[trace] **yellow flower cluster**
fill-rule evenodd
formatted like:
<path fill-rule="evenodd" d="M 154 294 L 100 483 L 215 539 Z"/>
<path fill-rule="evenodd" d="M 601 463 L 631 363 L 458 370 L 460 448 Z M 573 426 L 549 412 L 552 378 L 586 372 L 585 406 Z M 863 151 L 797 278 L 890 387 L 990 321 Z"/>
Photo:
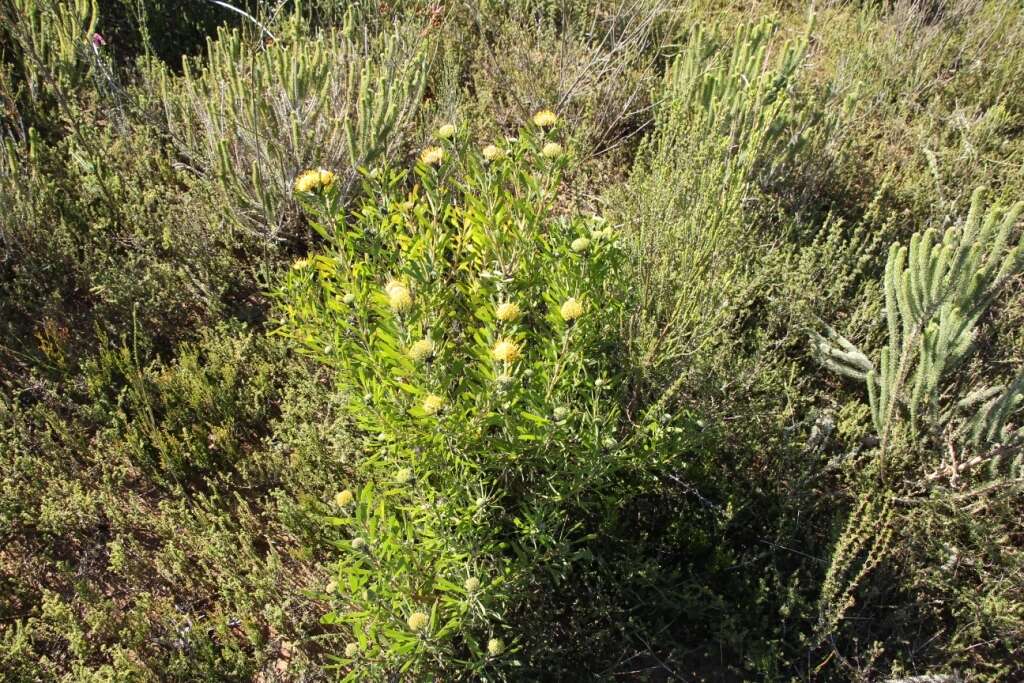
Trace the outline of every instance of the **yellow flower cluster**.
<path fill-rule="evenodd" d="M 520 317 L 521 313 L 520 307 L 515 302 L 504 302 L 497 306 L 495 313 L 497 320 L 504 322 L 512 322 L 516 320 Z"/>
<path fill-rule="evenodd" d="M 590 239 L 584 237 L 580 237 L 572 241 L 571 246 L 572 251 L 579 253 L 585 252 L 590 247 L 591 243 Z"/>
<path fill-rule="evenodd" d="M 480 586 L 480 579 L 471 576 L 464 581 L 464 587 L 468 593 L 474 593 L 479 590 Z"/>
<path fill-rule="evenodd" d="M 419 161 L 423 164 L 429 166 L 436 166 L 443 162 L 446 156 L 444 149 L 437 147 L 428 147 L 422 151 L 419 157 Z"/>
<path fill-rule="evenodd" d="M 560 309 L 560 313 L 563 319 L 567 321 L 571 321 L 580 317 L 584 311 L 582 304 L 576 298 L 568 298 L 562 305 Z"/>
<path fill-rule="evenodd" d="M 436 394 L 429 394 L 424 400 L 422 406 L 423 411 L 428 415 L 433 415 L 439 412 L 444 407 L 444 399 Z"/>
<path fill-rule="evenodd" d="M 487 161 L 498 161 L 505 158 L 506 154 L 505 150 L 493 144 L 489 144 L 483 148 L 482 153 L 484 157 Z"/>
<path fill-rule="evenodd" d="M 424 338 L 412 344 L 408 351 L 408 356 L 415 361 L 419 361 L 431 357 L 435 352 L 435 344 L 428 338 Z"/>
<path fill-rule="evenodd" d="M 497 657 L 504 653 L 505 649 L 505 646 L 502 640 L 497 638 L 493 638 L 489 640 L 487 647 L 488 653 L 493 657 Z"/>
<path fill-rule="evenodd" d="M 407 286 L 396 280 L 390 280 L 385 287 L 385 292 L 388 297 L 389 306 L 396 311 L 403 311 L 409 308 L 412 304 L 412 296 Z"/>
<path fill-rule="evenodd" d="M 455 134 L 457 129 L 455 125 L 450 123 L 441 126 L 436 132 L 436 136 L 438 139 L 445 140 L 452 138 Z"/>
<path fill-rule="evenodd" d="M 410 630 L 414 632 L 418 632 L 424 629 L 429 623 L 429 619 L 428 615 L 422 612 L 416 612 L 408 617 L 407 624 Z"/>
<path fill-rule="evenodd" d="M 400 484 L 406 484 L 413 480 L 413 471 L 409 468 L 401 468 L 396 472 L 395 477 L 395 481 Z"/>
<path fill-rule="evenodd" d="M 541 110 L 535 113 L 532 120 L 535 125 L 542 128 L 547 128 L 555 125 L 558 121 L 557 115 L 552 111 L 545 109 L 546 110 Z"/>
<path fill-rule="evenodd" d="M 500 338 L 494 345 L 491 352 L 494 359 L 501 362 L 512 363 L 516 361 L 521 355 L 521 350 L 520 345 L 513 340 L 506 338 Z"/>
<path fill-rule="evenodd" d="M 336 174 L 331 171 L 321 168 L 313 170 L 308 170 L 304 172 L 296 179 L 294 187 L 296 192 L 303 193 L 311 193 L 321 189 L 327 189 L 334 186 L 337 180 Z"/>
<path fill-rule="evenodd" d="M 563 153 L 563 149 L 561 145 L 555 142 L 549 142 L 542 147 L 541 154 L 546 158 L 555 158 L 560 157 Z"/>
<path fill-rule="evenodd" d="M 350 659 L 355 658 L 359 651 L 359 646 L 357 642 L 347 643 L 345 650 L 345 656 Z"/>
<path fill-rule="evenodd" d="M 339 507 L 345 507 L 351 504 L 354 499 L 353 493 L 350 490 L 346 489 L 337 493 L 334 498 L 335 504 Z"/>

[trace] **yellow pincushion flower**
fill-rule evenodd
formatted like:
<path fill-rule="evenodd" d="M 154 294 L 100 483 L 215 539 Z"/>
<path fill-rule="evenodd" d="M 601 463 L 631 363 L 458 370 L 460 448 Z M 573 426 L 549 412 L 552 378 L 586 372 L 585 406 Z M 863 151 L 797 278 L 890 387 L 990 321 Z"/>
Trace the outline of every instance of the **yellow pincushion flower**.
<path fill-rule="evenodd" d="M 506 154 L 505 150 L 493 144 L 489 144 L 483 148 L 482 153 L 484 157 L 487 161 L 497 161 L 505 158 Z"/>
<path fill-rule="evenodd" d="M 576 298 L 568 298 L 562 305 L 560 309 L 560 313 L 563 319 L 567 321 L 571 321 L 580 317 L 584 311 L 582 304 Z"/>
<path fill-rule="evenodd" d="M 395 474 L 395 481 L 400 484 L 406 484 L 413 480 L 414 476 L 412 470 L 409 468 L 400 468 Z"/>
<path fill-rule="evenodd" d="M 492 356 L 495 360 L 510 363 L 515 362 L 521 355 L 521 349 L 518 343 L 508 338 L 500 338 L 494 345 L 491 350 Z"/>
<path fill-rule="evenodd" d="M 563 149 L 561 145 L 555 142 L 549 142 L 542 147 L 541 154 L 546 158 L 556 158 L 562 155 Z"/>
<path fill-rule="evenodd" d="M 497 320 L 504 322 L 511 322 L 516 320 L 520 317 L 521 313 L 520 307 L 515 302 L 504 302 L 497 306 L 495 313 Z"/>
<path fill-rule="evenodd" d="M 385 287 L 385 291 L 388 297 L 389 306 L 396 311 L 403 311 L 409 308 L 412 304 L 412 296 L 409 290 L 405 285 L 398 281 L 392 279 Z"/>
<path fill-rule="evenodd" d="M 429 623 L 429 619 L 428 615 L 422 612 L 416 612 L 408 617 L 407 624 L 411 631 L 418 632 L 424 629 Z"/>
<path fill-rule="evenodd" d="M 353 642 L 346 645 L 345 652 L 345 656 L 351 659 L 356 657 L 359 652 L 359 647 L 358 643 Z"/>
<path fill-rule="evenodd" d="M 444 161 L 446 155 L 444 150 L 439 147 L 428 147 L 421 152 L 419 159 L 419 161 L 425 165 L 430 166 L 438 165 Z"/>
<path fill-rule="evenodd" d="M 487 649 L 489 654 L 494 657 L 498 657 L 505 652 L 505 646 L 502 640 L 497 638 L 493 638 L 488 641 Z"/>
<path fill-rule="evenodd" d="M 444 405 L 444 400 L 442 397 L 435 394 L 429 394 L 424 400 L 422 406 L 423 411 L 428 415 L 433 415 L 439 412 Z"/>
<path fill-rule="evenodd" d="M 354 499 L 353 493 L 349 490 L 345 489 L 336 494 L 334 498 L 335 504 L 339 507 L 345 507 L 351 504 Z"/>
<path fill-rule="evenodd" d="M 435 344 L 428 338 L 424 338 L 411 345 L 408 351 L 409 357 L 416 361 L 420 361 L 433 355 L 435 351 Z"/>
<path fill-rule="evenodd" d="M 305 193 L 311 193 L 317 190 L 330 188 L 334 185 L 337 179 L 336 175 L 327 169 L 319 168 L 314 170 L 308 170 L 302 173 L 296 180 L 294 185 L 296 192 Z"/>
<path fill-rule="evenodd" d="M 532 120 L 535 125 L 542 128 L 547 128 L 555 125 L 558 121 L 557 115 L 552 111 L 545 109 L 546 110 L 541 110 L 535 113 Z"/>
<path fill-rule="evenodd" d="M 571 247 L 572 251 L 579 253 L 586 251 L 590 247 L 591 243 L 590 239 L 584 237 L 580 237 L 571 242 Z"/>
<path fill-rule="evenodd" d="M 325 592 L 330 594 L 335 592 L 337 589 L 337 581 L 331 580 L 325 587 Z"/>
<path fill-rule="evenodd" d="M 354 537 L 351 542 L 351 547 L 355 550 L 360 550 L 366 547 L 366 541 L 361 537 Z"/>
<path fill-rule="evenodd" d="M 438 139 L 445 140 L 452 138 L 456 132 L 456 126 L 450 123 L 441 126 L 437 131 L 436 136 Z"/>
<path fill-rule="evenodd" d="M 474 593 L 479 590 L 480 586 L 480 579 L 471 576 L 465 580 L 464 585 L 465 590 L 470 593 Z"/>

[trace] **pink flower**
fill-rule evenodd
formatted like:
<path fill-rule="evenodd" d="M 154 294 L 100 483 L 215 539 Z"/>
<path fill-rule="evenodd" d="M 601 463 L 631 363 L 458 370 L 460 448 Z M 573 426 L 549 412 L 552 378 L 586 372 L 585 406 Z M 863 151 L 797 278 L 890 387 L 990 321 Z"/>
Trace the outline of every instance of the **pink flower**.
<path fill-rule="evenodd" d="M 92 35 L 92 45 L 95 47 L 101 47 L 106 45 L 106 41 L 101 34 L 97 32 Z"/>

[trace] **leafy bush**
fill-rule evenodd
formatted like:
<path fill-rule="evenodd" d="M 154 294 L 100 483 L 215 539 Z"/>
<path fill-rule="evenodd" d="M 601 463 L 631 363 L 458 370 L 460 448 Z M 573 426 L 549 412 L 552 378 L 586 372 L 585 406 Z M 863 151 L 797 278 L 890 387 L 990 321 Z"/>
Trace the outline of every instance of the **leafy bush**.
<path fill-rule="evenodd" d="M 354 643 L 341 663 L 356 677 L 406 670 L 439 675 L 464 660 L 465 672 L 483 673 L 528 634 L 506 633 L 501 617 L 522 595 L 523 582 L 546 567 L 570 566 L 590 529 L 588 520 L 602 517 L 630 452 L 622 449 L 621 374 L 614 359 L 619 352 L 612 326 L 625 302 L 617 285 L 622 255 L 615 236 L 598 220 L 583 217 L 561 218 L 550 213 L 565 152 L 542 128 L 523 128 L 517 141 L 471 150 L 453 129 L 441 129 L 442 145 L 425 150 L 415 170 L 417 184 L 406 194 L 401 173 L 386 173 L 367 179 L 367 198 L 345 223 L 338 211 L 335 185 L 300 194 L 316 227 L 332 247 L 296 263 L 278 294 L 288 335 L 338 370 L 338 386 L 350 400 L 349 411 L 374 454 L 358 463 L 361 488 L 356 500 L 344 491 L 329 521 L 344 530 L 336 543 L 342 552 L 334 585 L 345 593 L 327 619 L 350 626 Z M 547 126 L 554 117 L 534 119 Z"/>

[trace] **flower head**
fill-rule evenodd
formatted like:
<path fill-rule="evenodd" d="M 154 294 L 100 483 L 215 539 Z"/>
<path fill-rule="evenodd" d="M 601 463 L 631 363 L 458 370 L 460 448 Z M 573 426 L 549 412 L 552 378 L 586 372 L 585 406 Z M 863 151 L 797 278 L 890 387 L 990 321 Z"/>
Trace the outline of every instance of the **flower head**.
<path fill-rule="evenodd" d="M 450 123 L 441 126 L 436 132 L 436 136 L 438 139 L 445 140 L 452 138 L 456 132 L 456 126 Z"/>
<path fill-rule="evenodd" d="M 422 151 L 419 157 L 419 161 L 423 164 L 429 166 L 434 166 L 438 165 L 444 161 L 446 154 L 443 148 L 437 147 L 428 147 Z"/>
<path fill-rule="evenodd" d="M 345 304 L 350 305 L 354 302 L 356 298 L 354 293 L 347 293 L 342 299 Z"/>
<path fill-rule="evenodd" d="M 337 583 L 335 580 L 331 580 L 325 587 L 325 592 L 331 594 L 329 593 L 334 593 L 337 589 Z"/>
<path fill-rule="evenodd" d="M 571 321 L 580 317 L 584 311 L 582 304 L 576 298 L 569 298 L 561 305 L 560 312 L 562 318 L 567 321 Z"/>
<path fill-rule="evenodd" d="M 488 641 L 487 649 L 489 654 L 494 657 L 498 657 L 505 652 L 505 646 L 502 640 L 497 638 L 493 638 Z"/>
<path fill-rule="evenodd" d="M 555 142 L 548 142 L 542 147 L 541 154 L 546 158 L 555 158 L 560 157 L 563 153 L 563 149 L 561 145 Z"/>
<path fill-rule="evenodd" d="M 572 241 L 571 246 L 572 251 L 579 253 L 584 252 L 589 249 L 591 243 L 590 239 L 584 237 L 580 237 Z"/>
<path fill-rule="evenodd" d="M 510 363 L 515 362 L 521 355 L 521 349 L 519 344 L 513 340 L 506 338 L 501 338 L 493 346 L 491 352 L 492 356 L 495 360 Z"/>
<path fill-rule="evenodd" d="M 346 645 L 345 650 L 345 656 L 351 659 L 356 657 L 359 651 L 359 647 L 358 643 L 353 642 Z"/>
<path fill-rule="evenodd" d="M 428 415 L 433 415 L 439 412 L 444 405 L 444 400 L 442 397 L 435 394 L 429 394 L 424 400 L 422 406 L 423 411 Z"/>
<path fill-rule="evenodd" d="M 497 161 L 505 158 L 506 154 L 505 150 L 493 144 L 489 144 L 483 148 L 482 153 L 484 157 L 487 161 Z"/>
<path fill-rule="evenodd" d="M 558 122 L 558 118 L 556 114 L 550 110 L 545 109 L 536 112 L 532 118 L 534 124 L 542 128 L 547 128 L 553 126 Z"/>
<path fill-rule="evenodd" d="M 498 305 L 495 312 L 496 317 L 499 321 L 506 322 L 511 322 L 517 320 L 521 314 L 521 310 L 517 303 L 511 302 L 505 302 Z"/>
<path fill-rule="evenodd" d="M 309 259 L 305 258 L 301 258 L 293 262 L 291 266 L 292 270 L 301 270 L 309 267 L 310 265 Z"/>
<path fill-rule="evenodd" d="M 353 493 L 348 488 L 337 493 L 334 498 L 335 504 L 339 507 L 345 507 L 351 504 L 354 499 Z"/>
<path fill-rule="evenodd" d="M 566 407 L 562 406 L 557 406 L 553 411 L 553 416 L 556 421 L 561 421 L 566 419 L 569 415 L 569 411 Z"/>
<path fill-rule="evenodd" d="M 419 361 L 432 356 L 435 352 L 435 345 L 428 337 L 417 341 L 410 346 L 408 352 L 409 357 L 415 361 Z"/>
<path fill-rule="evenodd" d="M 424 629 L 428 625 L 429 621 L 428 615 L 422 612 L 416 612 L 408 617 L 407 623 L 410 629 L 414 632 L 418 632 Z"/>
<path fill-rule="evenodd" d="M 396 311 L 402 311 L 408 309 L 412 304 L 412 296 L 407 286 L 396 280 L 391 280 L 385 287 L 385 291 L 388 297 L 389 306 Z"/>
<path fill-rule="evenodd" d="M 335 184 L 337 177 L 333 172 L 322 168 L 312 170 L 308 170 L 303 173 L 296 179 L 294 187 L 296 192 L 303 193 L 311 193 L 321 189 L 326 189 L 331 187 Z"/>
<path fill-rule="evenodd" d="M 465 580 L 464 585 L 465 590 L 470 593 L 474 593 L 479 590 L 480 586 L 480 580 L 476 577 L 471 576 Z"/>
<path fill-rule="evenodd" d="M 413 480 L 413 471 L 409 468 L 401 468 L 396 472 L 395 477 L 395 481 L 400 484 L 406 484 Z"/>
<path fill-rule="evenodd" d="M 358 550 L 363 549 L 366 545 L 366 541 L 361 537 L 354 537 L 351 542 L 351 546 L 354 550 Z"/>

